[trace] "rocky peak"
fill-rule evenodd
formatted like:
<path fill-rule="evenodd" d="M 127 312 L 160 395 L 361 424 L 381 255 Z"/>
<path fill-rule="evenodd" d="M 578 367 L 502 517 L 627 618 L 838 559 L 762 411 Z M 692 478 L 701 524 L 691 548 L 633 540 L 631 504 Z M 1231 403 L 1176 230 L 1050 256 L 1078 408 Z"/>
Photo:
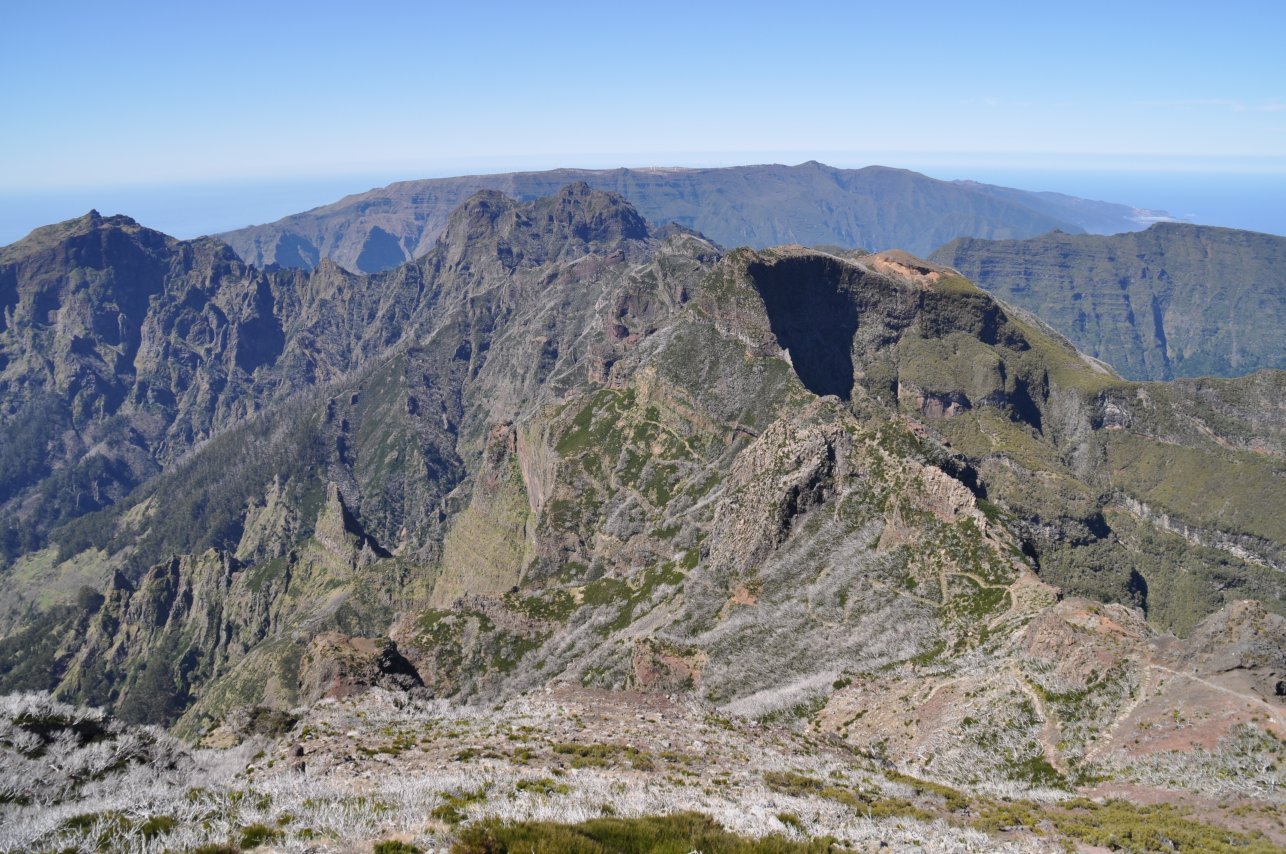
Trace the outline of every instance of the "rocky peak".
<path fill-rule="evenodd" d="M 618 194 L 592 189 L 586 182 L 577 182 L 569 185 L 556 194 L 536 202 L 533 207 L 532 217 L 540 227 L 543 217 L 543 231 L 551 237 L 574 238 L 585 243 L 613 243 L 624 239 L 643 240 L 649 236 L 647 225 L 631 204 Z"/>
<path fill-rule="evenodd" d="M 1184 643 L 1171 651 L 1169 664 L 1176 670 L 1190 670 L 1203 676 L 1222 675 L 1267 698 L 1279 700 L 1286 694 L 1286 619 L 1268 611 L 1261 602 L 1250 600 L 1241 600 L 1232 603 L 1202 621 Z"/>
<path fill-rule="evenodd" d="M 896 389 L 892 349 L 913 326 L 923 338 L 940 339 L 957 332 L 975 336 L 985 345 L 994 345 L 1006 332 L 1006 318 L 998 303 L 951 271 L 899 251 L 847 258 L 789 245 L 760 253 L 743 254 L 731 262 L 759 295 L 772 334 L 806 387 L 817 394 L 851 398 L 855 381 L 880 397 Z"/>
<path fill-rule="evenodd" d="M 493 190 L 480 190 L 451 212 L 443 239 L 448 245 L 456 245 L 465 241 L 482 239 L 500 227 L 498 223 L 518 206 L 517 202 L 500 192 Z"/>
<path fill-rule="evenodd" d="M 620 196 L 591 188 L 583 182 L 566 186 L 554 195 L 523 205 L 494 190 L 479 191 L 453 212 L 438 246 L 445 268 L 461 271 L 483 269 L 498 262 L 506 270 L 559 260 L 569 261 L 593 251 L 611 251 L 624 242 L 643 241 L 650 237 L 646 223 L 634 208 Z"/>
<path fill-rule="evenodd" d="M 944 277 L 953 274 L 949 268 L 919 259 L 909 253 L 899 250 L 889 250 L 864 257 L 863 262 L 870 265 L 880 272 L 900 277 L 908 281 L 916 283 L 927 289 Z"/>
<path fill-rule="evenodd" d="M 423 688 L 423 683 L 414 668 L 398 651 L 395 643 L 387 638 L 352 637 L 333 631 L 320 634 L 312 639 L 300 662 L 299 687 L 300 698 L 307 703 L 325 697 L 345 697 L 377 686 L 396 691 L 409 691 Z"/>
<path fill-rule="evenodd" d="M 103 216 L 95 209 L 80 217 L 35 229 L 23 239 L 0 249 L 0 264 L 30 262 L 51 255 L 59 261 L 77 261 L 94 247 L 119 250 L 131 244 L 157 251 L 174 244 L 175 240 L 159 232 L 143 227 L 130 217 L 122 215 Z M 82 259 L 86 265 L 93 265 L 98 255 L 90 254 Z"/>
<path fill-rule="evenodd" d="M 327 487 L 327 496 L 315 526 L 315 538 L 335 555 L 348 562 L 351 568 L 371 563 L 382 553 L 371 538 L 363 531 L 360 524 L 347 507 L 337 484 L 330 482 Z"/>

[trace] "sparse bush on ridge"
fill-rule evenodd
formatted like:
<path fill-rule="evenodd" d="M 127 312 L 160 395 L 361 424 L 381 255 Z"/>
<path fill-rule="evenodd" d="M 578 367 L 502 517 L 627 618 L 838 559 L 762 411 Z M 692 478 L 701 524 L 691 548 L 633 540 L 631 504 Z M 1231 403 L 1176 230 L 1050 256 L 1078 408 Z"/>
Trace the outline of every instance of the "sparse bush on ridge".
<path fill-rule="evenodd" d="M 1281 739 L 1270 732 L 1245 724 L 1234 726 L 1215 753 L 1199 747 L 1184 751 L 1175 750 L 1157 753 L 1132 762 L 1121 771 L 1128 778 L 1144 784 L 1193 790 L 1206 794 L 1229 796 L 1279 797 L 1283 788 L 1286 759 L 1286 746 Z"/>
<path fill-rule="evenodd" d="M 128 769 L 155 776 L 177 771 L 189 761 L 182 744 L 155 727 L 127 727 L 98 710 L 71 706 L 42 693 L 11 694 L 0 699 L 0 803 L 51 805 L 76 796 L 81 788 Z"/>

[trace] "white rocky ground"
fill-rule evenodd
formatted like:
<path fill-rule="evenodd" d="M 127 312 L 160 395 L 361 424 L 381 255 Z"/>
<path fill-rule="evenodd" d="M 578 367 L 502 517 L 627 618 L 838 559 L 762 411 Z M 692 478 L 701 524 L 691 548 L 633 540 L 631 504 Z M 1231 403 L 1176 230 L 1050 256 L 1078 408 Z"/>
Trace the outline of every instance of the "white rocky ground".
<path fill-rule="evenodd" d="M 886 779 L 873 762 L 796 733 L 728 720 L 663 698 L 571 690 L 520 698 L 498 708 L 474 709 L 416 703 L 377 690 L 359 699 L 321 702 L 279 742 L 250 741 L 235 749 L 205 749 L 181 756 L 173 769 L 144 765 L 70 792 L 49 792 L 34 804 L 4 807 L 0 844 L 5 851 L 58 850 L 179 851 L 210 843 L 238 843 L 245 828 L 262 825 L 280 834 L 267 840 L 269 851 L 369 851 L 376 840 L 399 839 L 432 851 L 449 849 L 456 825 L 488 817 L 574 822 L 606 815 L 627 817 L 690 811 L 706 813 L 728 829 L 754 838 L 776 834 L 798 839 L 829 834 L 856 850 L 933 851 L 1057 851 L 1053 844 L 1022 833 L 1004 841 L 939 816 L 941 798 Z M 794 773 L 843 790 L 910 799 L 935 818 L 926 821 L 904 816 L 874 818 L 822 794 L 787 793 L 764 780 L 773 774 Z M 22 781 L 10 779 L 7 791 L 23 791 Z M 146 819 L 158 816 L 173 820 L 149 826 Z"/>
<path fill-rule="evenodd" d="M 187 851 L 207 844 L 292 852 L 369 852 L 378 841 L 399 840 L 429 851 L 449 851 L 459 828 L 486 818 L 575 822 L 605 816 L 631 817 L 693 811 L 708 814 L 727 829 L 749 837 L 833 837 L 847 849 L 939 852 L 1064 850 L 1069 841 L 1045 821 L 1031 829 L 994 822 L 979 830 L 992 810 L 1009 806 L 995 789 L 988 796 L 968 795 L 900 775 L 885 763 L 855 752 L 840 739 L 720 716 L 695 703 L 661 696 L 567 688 L 534 693 L 495 707 L 470 708 L 416 700 L 377 689 L 360 697 L 321 701 L 280 736 L 250 736 L 238 746 L 187 751 L 156 730 L 131 730 L 36 695 L 8 699 L 3 721 L 5 807 L 0 807 L 0 849 L 13 852 L 50 850 Z M 1038 811 L 1054 806 L 1069 794 L 1014 789 L 1006 793 Z M 1280 815 L 1279 802 L 1240 802 L 1247 816 Z M 65 733 L 42 745 L 34 722 L 57 719 Z M 76 725 L 91 738 L 77 746 Z"/>

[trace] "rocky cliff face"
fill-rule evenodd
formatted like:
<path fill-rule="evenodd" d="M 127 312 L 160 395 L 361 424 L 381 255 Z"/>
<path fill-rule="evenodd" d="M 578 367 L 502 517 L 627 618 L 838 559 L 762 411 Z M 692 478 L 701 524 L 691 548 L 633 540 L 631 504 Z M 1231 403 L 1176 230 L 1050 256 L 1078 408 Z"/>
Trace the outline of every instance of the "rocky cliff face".
<path fill-rule="evenodd" d="M 1074 762 L 1107 761 L 1079 734 L 1114 719 L 1137 697 L 1141 663 L 1174 668 L 1166 653 L 1255 661 L 1254 696 L 1282 669 L 1270 651 L 1280 635 L 1281 519 L 1269 508 L 1282 475 L 1280 416 L 1251 402 L 1279 387 L 1282 375 L 1157 385 L 1129 383 L 947 269 L 898 252 L 833 254 L 796 247 L 726 252 L 682 228 L 653 233 L 623 200 L 579 185 L 530 204 L 483 192 L 456 210 L 442 239 L 420 262 L 365 280 L 333 267 L 266 280 L 281 293 L 282 367 L 291 353 L 334 354 L 315 384 L 271 404 L 287 368 L 264 372 L 263 411 L 225 430 L 111 507 L 59 529 L 54 548 L 23 553 L 3 578 L 10 599 L 30 603 L 0 648 L 0 685 L 47 687 L 200 735 L 244 704 L 284 705 L 376 684 L 489 702 L 547 685 L 684 693 L 750 718 L 810 720 L 866 745 L 886 734 L 899 760 L 928 766 L 942 739 L 984 750 L 991 732 L 945 714 L 906 734 L 860 704 L 919 679 L 986 681 L 979 709 L 1033 708 L 1000 729 L 1014 732 L 1011 760 L 986 766 L 1003 779 L 1076 781 Z M 1134 676 L 1091 678 L 1088 661 L 1063 665 L 1058 640 L 1105 614 L 1124 631 L 1117 654 Z M 1091 712 L 1055 720 L 1048 697 L 1089 688 L 1104 687 Z M 99 579 L 82 592 L 40 599 L 38 579 Z M 1060 588 L 1126 604 L 1058 601 Z M 1165 639 L 1147 621 L 1191 638 Z"/>
<path fill-rule="evenodd" d="M 346 198 L 325 207 L 221 235 L 248 262 L 309 269 L 327 257 L 350 271 L 373 272 L 391 268 L 430 252 L 454 208 L 480 190 L 496 191 L 526 201 L 553 194 L 569 183 L 580 182 L 623 196 L 648 220 L 658 225 L 672 222 L 699 231 L 722 245 L 763 247 L 787 243 L 822 244 L 873 249 L 901 248 L 922 254 L 960 235 L 999 239 L 1033 236 L 1057 228 L 1070 232 L 1112 233 L 1142 228 L 1148 212 L 1112 204 L 965 182 L 943 182 L 909 171 L 880 167 L 846 170 L 811 162 L 792 167 L 776 165 L 707 169 L 554 170 L 403 182 Z"/>
<path fill-rule="evenodd" d="M 177 241 L 144 228 L 125 217 L 104 218 L 93 212 L 77 220 L 40 230 L 0 253 L 0 278 L 10 281 L 0 333 L 0 453 L 5 463 L 0 478 L 0 497 L 5 509 L 7 554 L 36 545 L 50 527 L 109 504 L 213 435 L 302 386 L 331 378 L 359 364 L 364 347 L 349 336 L 327 336 L 337 319 L 328 295 L 347 274 L 327 266 L 306 277 L 268 275 L 243 265 L 226 245 L 213 240 Z M 380 307 L 399 296 L 394 282 L 358 312 L 372 322 L 359 333 L 378 340 Z"/>
<path fill-rule="evenodd" d="M 109 504 L 213 436 L 291 394 L 336 380 L 403 341 L 431 317 L 438 294 L 432 283 L 444 278 L 461 282 L 506 274 L 516 266 L 546 263 L 581 251 L 592 242 L 645 236 L 645 226 L 634 211 L 583 186 L 532 206 L 529 222 L 512 201 L 496 194 L 480 196 L 455 214 L 446 242 L 432 258 L 367 281 L 326 262 L 310 272 L 264 273 L 241 263 L 226 245 L 214 240 L 176 241 L 121 217 L 88 216 L 38 231 L 0 254 L 0 281 L 6 281 L 0 339 L 0 476 L 0 498 L 7 520 L 0 542 L 7 556 L 41 545 L 49 528 Z M 480 239 L 491 256 L 480 263 Z M 499 318 L 481 319 L 487 333 Z"/>
<path fill-rule="evenodd" d="M 1160 223 L 1141 233 L 1097 236 L 1056 233 L 1023 240 L 990 241 L 962 238 L 934 251 L 933 260 L 953 267 L 1001 299 L 1035 313 L 1086 352 L 1110 364 L 1126 377 L 1143 380 L 1167 380 L 1177 377 L 1206 375 L 1239 376 L 1264 368 L 1286 369 L 1279 331 L 1286 316 L 1286 237 L 1178 223 Z"/>

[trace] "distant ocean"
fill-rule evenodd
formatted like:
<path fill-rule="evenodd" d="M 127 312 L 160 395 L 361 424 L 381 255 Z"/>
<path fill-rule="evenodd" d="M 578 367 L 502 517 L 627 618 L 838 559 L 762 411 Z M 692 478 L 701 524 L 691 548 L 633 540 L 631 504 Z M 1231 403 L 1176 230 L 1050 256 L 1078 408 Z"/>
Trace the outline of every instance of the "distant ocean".
<path fill-rule="evenodd" d="M 941 179 L 965 179 L 1035 191 L 1052 191 L 1094 200 L 1122 203 L 1136 207 L 1165 211 L 1178 219 L 1197 223 L 1286 235 L 1286 172 L 1259 173 L 1178 171 L 1174 172 L 1074 171 L 980 168 L 965 170 L 934 169 L 921 171 Z"/>
<path fill-rule="evenodd" d="M 314 180 L 242 182 L 83 190 L 0 192 L 0 246 L 20 239 L 35 227 L 79 216 L 94 208 L 104 215 L 123 213 L 152 228 L 183 239 L 266 222 L 336 201 L 342 197 L 412 177 L 436 177 L 427 173 L 419 176 L 387 175 L 346 176 Z M 1242 172 L 1183 172 L 1008 169 L 992 167 L 912 168 L 940 179 L 968 179 L 1027 190 L 1059 192 L 1079 197 L 1165 211 L 1180 220 L 1286 235 L 1286 171 L 1257 174 Z"/>
<path fill-rule="evenodd" d="M 344 196 L 387 185 L 406 176 L 377 175 L 373 176 L 347 176 L 310 180 L 246 181 L 40 191 L 0 191 L 0 246 L 19 240 L 34 228 L 78 217 L 94 208 L 104 215 L 125 214 L 146 226 L 180 238 L 190 238 L 268 222 L 339 200 Z"/>

